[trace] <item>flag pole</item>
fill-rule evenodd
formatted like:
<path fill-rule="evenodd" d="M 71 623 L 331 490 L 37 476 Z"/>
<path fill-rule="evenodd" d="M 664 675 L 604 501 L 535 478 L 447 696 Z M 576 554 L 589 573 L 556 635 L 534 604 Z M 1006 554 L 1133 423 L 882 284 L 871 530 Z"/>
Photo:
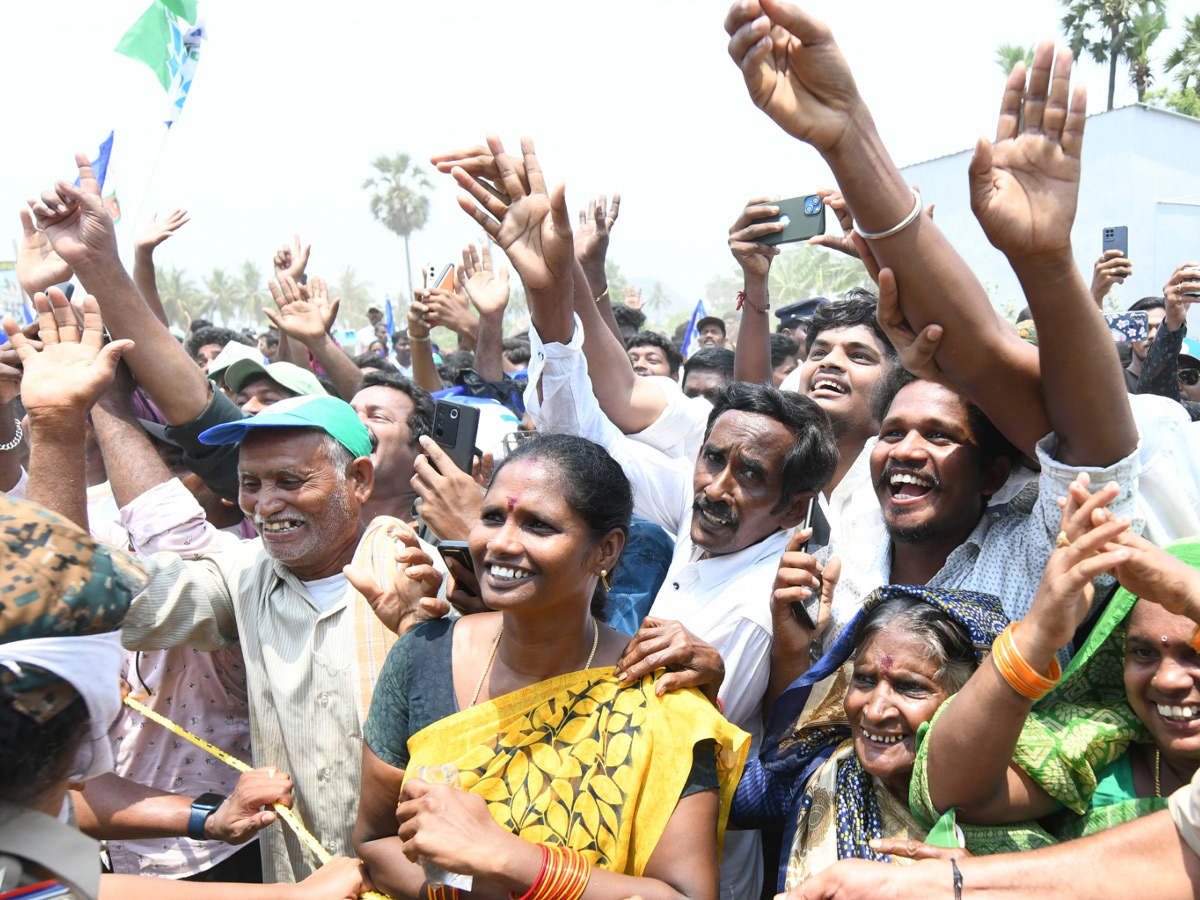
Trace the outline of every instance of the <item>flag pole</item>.
<path fill-rule="evenodd" d="M 171 127 L 171 122 L 163 122 L 157 135 L 152 154 L 141 183 L 136 194 L 132 206 L 133 214 L 125 238 L 122 242 L 122 248 L 131 259 L 133 246 L 151 183 L 164 147 L 166 139 Z"/>

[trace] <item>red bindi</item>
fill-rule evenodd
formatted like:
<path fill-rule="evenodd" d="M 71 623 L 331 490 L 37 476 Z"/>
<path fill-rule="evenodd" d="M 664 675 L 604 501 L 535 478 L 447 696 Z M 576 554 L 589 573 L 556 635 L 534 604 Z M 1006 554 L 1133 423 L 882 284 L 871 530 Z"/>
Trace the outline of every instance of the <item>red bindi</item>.
<path fill-rule="evenodd" d="M 885 670 L 890 670 L 894 664 L 893 658 L 889 655 L 884 655 L 879 660 L 879 667 Z"/>
<path fill-rule="evenodd" d="M 519 498 L 513 497 L 509 496 L 511 497 L 507 497 L 507 510 L 511 513 L 517 503 Z"/>

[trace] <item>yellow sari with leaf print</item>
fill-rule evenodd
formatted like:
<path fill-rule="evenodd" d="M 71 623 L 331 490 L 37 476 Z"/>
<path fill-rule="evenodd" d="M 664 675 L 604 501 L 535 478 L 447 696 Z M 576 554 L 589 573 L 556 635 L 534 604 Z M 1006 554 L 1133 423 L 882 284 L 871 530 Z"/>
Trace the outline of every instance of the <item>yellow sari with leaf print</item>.
<path fill-rule="evenodd" d="M 697 690 L 686 690 L 655 697 L 653 675 L 625 687 L 619 683 L 611 666 L 566 674 L 500 697 L 431 724 L 408 739 L 410 773 L 421 765 L 455 764 L 464 789 L 483 796 L 496 822 L 529 842 L 572 847 L 596 867 L 640 877 L 679 800 L 692 767 L 695 743 L 715 740 L 719 789 L 718 842 L 723 836 L 732 797 L 746 759 L 750 736 L 725 720 Z"/>

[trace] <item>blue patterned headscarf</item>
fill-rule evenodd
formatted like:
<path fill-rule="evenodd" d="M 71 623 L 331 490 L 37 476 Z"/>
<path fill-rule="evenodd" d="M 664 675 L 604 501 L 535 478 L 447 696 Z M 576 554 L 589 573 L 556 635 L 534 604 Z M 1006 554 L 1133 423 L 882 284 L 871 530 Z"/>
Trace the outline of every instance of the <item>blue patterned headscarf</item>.
<path fill-rule="evenodd" d="M 939 609 L 966 630 L 975 648 L 976 661 L 980 661 L 1009 621 L 997 597 L 965 590 L 941 590 L 920 586 L 888 585 L 873 592 L 827 652 L 779 698 L 773 708 L 760 755 L 764 768 L 805 782 L 851 734 L 846 719 L 807 723 L 800 729 L 796 728 L 814 686 L 835 674 L 855 652 L 863 623 L 871 611 L 890 601 L 900 599 L 920 600 Z M 881 836 L 880 815 L 871 778 L 854 754 L 839 766 L 836 791 L 836 806 L 839 858 L 863 858 L 891 862 L 890 857 L 873 852 L 867 843 Z"/>

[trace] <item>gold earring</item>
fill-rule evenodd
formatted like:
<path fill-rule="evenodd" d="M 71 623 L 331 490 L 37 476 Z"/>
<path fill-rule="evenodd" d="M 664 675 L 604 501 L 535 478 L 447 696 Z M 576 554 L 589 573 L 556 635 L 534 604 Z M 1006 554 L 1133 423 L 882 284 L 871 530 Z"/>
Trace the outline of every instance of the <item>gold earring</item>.
<path fill-rule="evenodd" d="M 605 592 L 609 592 L 611 589 L 609 584 L 606 578 L 607 573 L 607 569 L 602 569 L 600 574 L 600 578 Z"/>

